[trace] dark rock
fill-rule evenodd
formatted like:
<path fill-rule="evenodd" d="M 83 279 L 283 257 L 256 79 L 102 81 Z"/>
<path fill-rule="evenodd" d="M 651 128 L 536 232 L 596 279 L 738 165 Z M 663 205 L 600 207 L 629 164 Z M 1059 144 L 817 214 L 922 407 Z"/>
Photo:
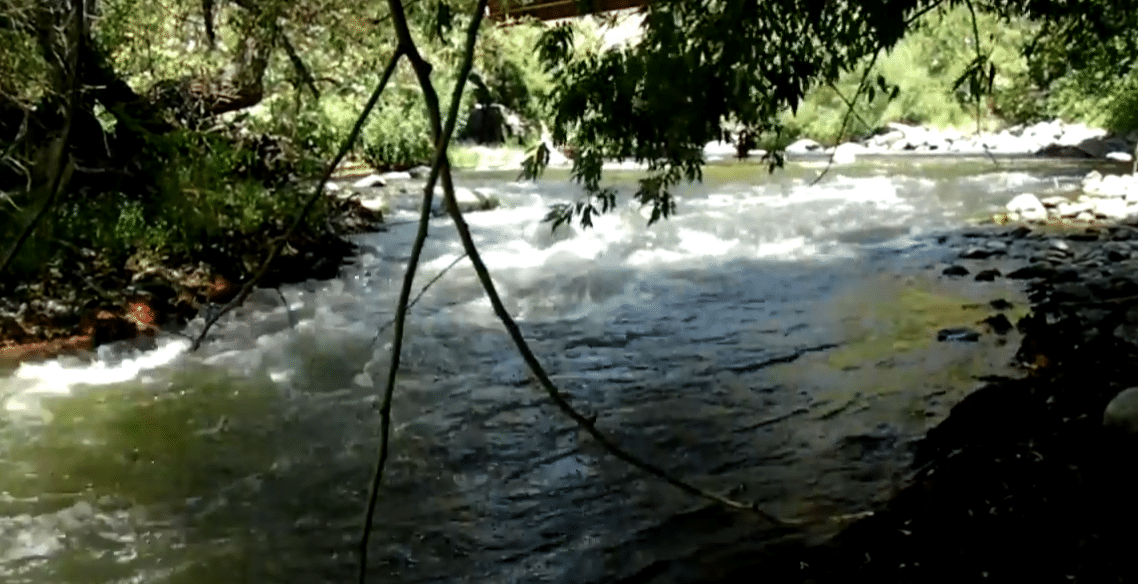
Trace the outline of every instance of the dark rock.
<path fill-rule="evenodd" d="M 1084 301 L 1092 299 L 1094 295 L 1090 289 L 1085 285 L 1076 283 L 1064 283 L 1055 285 L 1052 290 L 1051 299 L 1058 301 Z"/>
<path fill-rule="evenodd" d="M 1100 239 L 1100 235 L 1095 231 L 1088 231 L 1083 233 L 1073 233 L 1067 236 L 1068 239 L 1075 241 L 1097 241 Z"/>
<path fill-rule="evenodd" d="M 975 277 L 975 281 L 992 281 L 1001 276 L 1002 275 L 1000 271 L 996 269 L 987 269 L 978 273 Z"/>
<path fill-rule="evenodd" d="M 417 179 L 421 179 L 428 178 L 430 173 L 430 167 L 426 166 L 417 166 L 412 168 L 407 171 L 409 175 L 413 178 Z"/>
<path fill-rule="evenodd" d="M 1081 276 L 1079 269 L 1073 266 L 1067 265 L 1062 266 L 1057 266 L 1056 273 L 1051 280 L 1056 283 L 1067 282 L 1073 282 L 1079 280 Z"/>
<path fill-rule="evenodd" d="M 942 274 L 949 276 L 962 276 L 967 275 L 971 272 L 962 266 L 957 265 L 953 265 L 943 270 Z"/>
<path fill-rule="evenodd" d="M 1019 226 L 1008 233 L 1009 236 L 1016 239 L 1021 239 L 1028 235 L 1032 233 L 1031 229 L 1025 226 Z"/>
<path fill-rule="evenodd" d="M 1034 264 L 1013 271 L 1007 274 L 1006 277 L 1012 279 L 1051 278 L 1058 272 L 1055 268 L 1039 264 Z"/>
<path fill-rule="evenodd" d="M 1005 334 L 1014 328 L 1009 319 L 1004 314 L 997 314 L 984 319 L 982 322 L 990 327 L 992 331 L 999 335 L 1003 335 Z"/>
<path fill-rule="evenodd" d="M 1013 304 L 1006 300 L 1001 298 L 992 300 L 989 304 L 993 309 L 1000 310 L 1007 310 L 1013 308 Z"/>
<path fill-rule="evenodd" d="M 955 328 L 948 328 L 938 331 L 937 337 L 938 341 L 945 342 L 974 342 L 978 341 L 980 337 L 980 333 L 971 329 L 960 327 Z"/>

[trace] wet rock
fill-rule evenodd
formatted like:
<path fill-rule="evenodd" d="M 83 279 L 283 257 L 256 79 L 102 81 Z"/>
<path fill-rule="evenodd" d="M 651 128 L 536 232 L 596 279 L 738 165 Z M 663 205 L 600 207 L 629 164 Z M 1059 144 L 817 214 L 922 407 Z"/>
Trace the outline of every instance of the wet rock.
<path fill-rule="evenodd" d="M 1011 237 L 1015 239 L 1021 239 L 1032 233 L 1032 229 L 1023 225 L 1011 230 L 1008 234 Z"/>
<path fill-rule="evenodd" d="M 1012 309 L 1014 305 L 1010 302 L 1005 299 L 995 299 L 989 302 L 989 304 L 993 309 L 1000 310 L 1007 310 Z"/>
<path fill-rule="evenodd" d="M 1011 279 L 1022 279 L 1045 278 L 1053 277 L 1056 273 L 1056 269 L 1050 266 L 1043 265 L 1042 263 L 1037 263 L 1017 269 L 1005 275 Z"/>
<path fill-rule="evenodd" d="M 1070 251 L 1070 245 L 1066 241 L 1059 239 L 1049 241 L 1049 246 L 1053 249 L 1059 250 L 1065 252 Z"/>
<path fill-rule="evenodd" d="M 1073 233 L 1068 235 L 1067 238 L 1073 241 L 1080 241 L 1084 242 L 1091 241 L 1097 241 L 1101 238 L 1097 231 L 1089 230 L 1082 233 Z"/>
<path fill-rule="evenodd" d="M 957 265 L 953 265 L 948 267 L 943 270 L 942 274 L 949 276 L 962 276 L 967 275 L 970 273 L 968 269 L 962 266 Z"/>
<path fill-rule="evenodd" d="M 423 179 L 428 178 L 431 170 L 430 167 L 421 165 L 411 168 L 407 172 L 412 178 L 419 179 Z"/>
<path fill-rule="evenodd" d="M 1054 286 L 1051 291 L 1051 299 L 1065 302 L 1070 301 L 1084 301 L 1092 299 L 1094 296 L 1093 292 L 1084 284 L 1072 283 L 1062 283 Z"/>
<path fill-rule="evenodd" d="M 948 328 L 938 331 L 937 336 L 938 341 L 943 342 L 974 342 L 978 341 L 980 337 L 980 333 L 971 329 L 962 327 Z"/>
<path fill-rule="evenodd" d="M 977 274 L 975 277 L 975 281 L 993 281 L 1002 275 L 1000 271 L 996 269 L 985 269 Z"/>
<path fill-rule="evenodd" d="M 396 171 L 392 172 L 386 172 L 379 176 L 386 182 L 397 181 L 405 181 L 410 180 L 414 177 L 408 172 L 403 172 Z"/>
<path fill-rule="evenodd" d="M 1103 426 L 1114 429 L 1133 435 L 1138 433 L 1138 387 L 1130 387 L 1117 394 L 1107 405 L 1103 414 Z"/>
<path fill-rule="evenodd" d="M 1056 267 L 1056 274 L 1052 277 L 1051 281 L 1057 283 L 1078 281 L 1081 277 L 1081 272 L 1076 266 L 1064 265 Z"/>
<path fill-rule="evenodd" d="M 982 322 L 990 327 L 992 331 L 999 335 L 1003 335 L 1005 334 L 1014 328 L 1012 324 L 1006 316 L 1002 314 L 997 314 L 984 319 Z"/>

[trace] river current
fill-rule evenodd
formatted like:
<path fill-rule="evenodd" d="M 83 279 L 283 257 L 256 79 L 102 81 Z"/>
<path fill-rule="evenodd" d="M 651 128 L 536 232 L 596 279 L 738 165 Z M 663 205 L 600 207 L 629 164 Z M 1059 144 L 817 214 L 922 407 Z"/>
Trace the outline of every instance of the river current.
<path fill-rule="evenodd" d="M 954 160 L 870 161 L 833 169 L 813 187 L 820 164 L 798 162 L 770 176 L 764 166 L 737 164 L 708 167 L 702 183 L 680 188 L 677 216 L 646 228 L 646 212 L 628 204 L 597 220 L 593 230 L 561 227 L 555 235 L 540 220 L 551 202 L 572 200 L 580 191 L 556 171 L 537 183 L 519 183 L 502 173 L 463 173 L 457 184 L 495 194 L 503 208 L 466 216 L 500 292 L 537 354 L 578 409 L 597 416 L 597 426 L 631 451 L 705 488 L 732 493 L 784 518 L 820 518 L 865 510 L 905 479 L 913 443 L 986 375 L 1006 372 L 1018 340 L 986 333 L 976 343 L 937 343 L 938 328 L 972 325 L 992 312 L 986 302 L 1004 297 L 1023 309 L 1023 294 L 1012 282 L 977 283 L 938 276 L 950 252 L 937 236 L 958 237 L 971 219 L 996 211 L 1017 193 L 1064 194 L 1076 191 L 1083 168 L 1032 161 Z M 0 378 L 0 581 L 13 584 L 352 582 L 363 506 L 378 444 L 378 401 L 389 355 L 390 321 L 413 235 L 414 201 L 390 214 L 387 232 L 357 236 L 361 254 L 337 279 L 258 291 L 245 306 L 222 319 L 201 351 L 187 354 L 188 341 L 172 334 L 147 354 L 103 346 L 95 362 L 66 359 L 24 365 Z M 370 582 L 601 583 L 638 574 L 652 582 L 697 582 L 700 570 L 659 567 L 721 549 L 756 546 L 774 533 L 757 518 L 715 510 L 609 456 L 554 408 L 537 388 L 486 301 L 469 263 L 462 260 L 425 293 L 410 315 L 394 407 L 392 452 L 373 536 Z M 455 260 L 462 249 L 448 220 L 433 221 L 416 290 Z M 616 171 L 609 179 L 628 196 L 638 172 Z"/>

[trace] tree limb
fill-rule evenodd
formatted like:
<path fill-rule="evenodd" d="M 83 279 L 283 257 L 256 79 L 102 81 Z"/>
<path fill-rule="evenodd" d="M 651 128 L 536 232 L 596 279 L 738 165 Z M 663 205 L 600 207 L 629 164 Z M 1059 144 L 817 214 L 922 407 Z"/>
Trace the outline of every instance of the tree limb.
<path fill-rule="evenodd" d="M 370 488 L 359 545 L 360 560 L 358 578 L 360 584 L 365 584 L 368 556 L 368 547 L 378 496 L 389 452 L 390 419 L 391 405 L 400 358 L 406 318 L 413 281 L 428 232 L 434 190 L 441 168 L 447 169 L 444 176 L 450 177 L 445 153 L 457 119 L 461 95 L 471 68 L 478 31 L 488 0 L 479 0 L 467 31 L 466 44 L 445 127 L 440 122 L 441 117 L 438 96 L 430 79 L 431 66 L 421 56 L 414 43 L 401 0 L 388 0 L 391 15 L 399 41 L 400 50 L 405 52 L 421 86 L 428 111 L 435 145 L 434 158 L 422 200 L 418 231 L 411 252 L 401 290 L 395 318 L 390 363 L 381 408 L 381 444 Z M 448 202 L 453 204 L 453 192 Z"/>

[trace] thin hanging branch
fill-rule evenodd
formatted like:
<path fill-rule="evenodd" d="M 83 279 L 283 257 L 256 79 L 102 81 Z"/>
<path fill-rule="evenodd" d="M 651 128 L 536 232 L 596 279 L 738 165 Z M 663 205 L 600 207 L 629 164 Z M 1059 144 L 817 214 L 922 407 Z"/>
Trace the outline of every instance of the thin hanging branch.
<path fill-rule="evenodd" d="M 850 100 L 846 101 L 847 105 L 847 109 L 840 128 L 838 138 L 840 142 L 843 137 L 851 116 L 854 112 L 856 103 L 866 86 L 866 82 L 881 53 L 883 47 L 878 45 L 860 80 L 854 95 Z M 823 170 L 810 184 L 810 186 L 815 186 L 823 179 L 832 167 L 836 153 L 837 146 L 835 146 L 835 150 L 830 156 L 826 166 Z"/>
<path fill-rule="evenodd" d="M 428 232 L 434 191 L 441 167 L 446 168 L 446 152 L 457 118 L 463 89 L 472 65 L 474 49 L 481 22 L 488 0 L 479 0 L 467 31 L 466 43 L 445 127 L 441 123 L 438 96 L 430 79 L 431 66 L 420 55 L 412 37 L 401 0 L 388 0 L 401 52 L 405 52 L 424 94 L 435 142 L 434 158 L 422 200 L 418 230 L 411 252 L 401 290 L 395 318 L 389 370 L 380 410 L 381 422 L 381 443 L 371 484 L 359 544 L 359 584 L 365 584 L 368 559 L 368 548 L 379 491 L 389 453 L 389 445 L 391 405 L 400 358 L 406 318 L 413 281 Z M 453 195 L 447 202 L 453 203 Z"/>
<path fill-rule="evenodd" d="M 301 225 L 312 206 L 323 194 L 326 183 L 330 180 L 333 172 L 350 150 L 358 137 L 366 121 L 391 77 L 399 60 L 403 55 L 403 50 L 398 46 L 385 68 L 380 80 L 348 136 L 342 144 L 338 152 L 327 168 L 311 195 L 307 199 L 284 234 L 278 238 L 271 248 L 269 253 L 254 276 L 243 285 L 241 291 L 218 311 L 208 318 L 201 332 L 192 344 L 191 351 L 198 350 L 210 329 L 219 318 L 244 302 L 258 283 L 265 277 L 272 262 L 279 254 L 289 239 Z"/>
<path fill-rule="evenodd" d="M 465 252 L 457 257 L 448 265 L 444 268 L 422 287 L 416 297 L 409 302 L 408 307 L 408 311 L 416 305 L 429 288 L 439 280 L 463 259 L 467 257 Z M 386 329 L 394 324 L 395 319 L 393 318 L 380 327 L 372 341 L 371 346 L 375 344 Z"/>

